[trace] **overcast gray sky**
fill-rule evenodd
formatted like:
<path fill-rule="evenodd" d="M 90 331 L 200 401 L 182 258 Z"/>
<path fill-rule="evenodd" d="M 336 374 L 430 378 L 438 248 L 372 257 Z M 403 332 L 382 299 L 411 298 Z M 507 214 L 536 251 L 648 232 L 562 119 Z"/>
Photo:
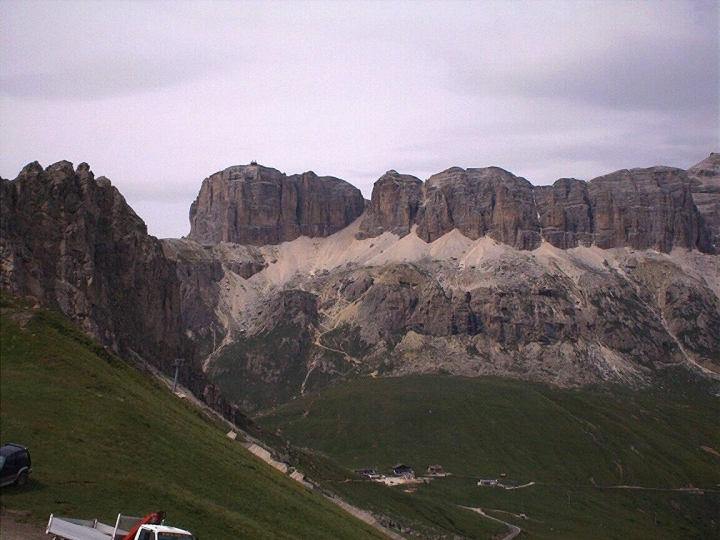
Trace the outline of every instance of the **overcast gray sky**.
<path fill-rule="evenodd" d="M 719 1 L 557 1 L 553 0 L 451 1 L 130 1 L 0 1 L 0 176 L 14 179 L 25 164 L 38 160 L 44 167 L 63 159 L 89 163 L 96 176 L 108 176 L 157 237 L 178 237 L 189 233 L 188 210 L 206 176 L 230 166 L 255 161 L 291 174 L 309 170 L 346 179 L 370 197 L 373 182 L 390 168 L 424 179 L 451 166 L 472 167 L 500 166 L 539 185 L 570 176 L 587 180 L 622 168 L 668 165 L 687 168 L 719 149 Z"/>

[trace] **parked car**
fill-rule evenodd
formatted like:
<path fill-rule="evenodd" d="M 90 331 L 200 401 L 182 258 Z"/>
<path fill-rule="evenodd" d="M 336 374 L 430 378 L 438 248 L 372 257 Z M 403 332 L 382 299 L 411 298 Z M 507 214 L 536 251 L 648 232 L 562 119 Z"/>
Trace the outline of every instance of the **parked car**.
<path fill-rule="evenodd" d="M 27 482 L 29 475 L 32 470 L 30 453 L 26 447 L 16 444 L 7 444 L 0 447 L 0 487 L 8 485 L 23 485 Z"/>

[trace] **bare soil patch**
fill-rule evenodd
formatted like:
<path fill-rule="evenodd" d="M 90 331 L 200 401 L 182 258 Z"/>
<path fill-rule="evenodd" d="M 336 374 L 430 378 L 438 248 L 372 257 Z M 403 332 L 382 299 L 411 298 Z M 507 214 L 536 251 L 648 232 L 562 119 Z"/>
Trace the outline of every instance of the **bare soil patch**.
<path fill-rule="evenodd" d="M 45 528 L 37 525 L 25 523 L 21 522 L 22 516 L 22 512 L 3 510 L 0 513 L 0 540 L 48 540 L 49 538 L 45 533 Z"/>

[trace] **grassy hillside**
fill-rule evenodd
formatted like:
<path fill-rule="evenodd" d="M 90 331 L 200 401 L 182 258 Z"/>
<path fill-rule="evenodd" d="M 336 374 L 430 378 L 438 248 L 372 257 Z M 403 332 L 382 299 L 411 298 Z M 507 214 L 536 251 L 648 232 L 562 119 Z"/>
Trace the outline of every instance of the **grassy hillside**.
<path fill-rule="evenodd" d="M 414 376 L 402 378 L 363 379 L 292 402 L 257 419 L 262 425 L 277 430 L 295 445 L 310 447 L 331 457 L 349 469 L 374 466 L 386 472 L 393 463 L 403 462 L 422 472 L 429 464 L 440 464 L 454 476 L 434 480 L 413 493 L 357 482 L 337 485 L 350 498 L 377 502 L 378 510 L 401 516 L 404 508 L 421 502 L 437 505 L 440 515 L 455 504 L 496 510 L 489 513 L 522 526 L 529 538 L 563 539 L 592 538 L 644 539 L 717 538 L 720 533 L 720 400 L 696 387 L 685 393 L 667 393 L 655 396 L 639 392 L 596 393 L 564 390 L 521 381 L 434 376 Z M 476 486 L 479 478 L 499 478 L 505 472 L 508 485 L 536 484 L 512 490 Z M 677 490 L 693 486 L 705 489 L 701 492 Z M 523 512 L 529 520 L 517 518 Z"/>
<path fill-rule="evenodd" d="M 31 447 L 34 470 L 29 483 L 23 488 L 2 488 L 0 503 L 4 510 L 21 511 L 28 521 L 45 524 L 50 513 L 81 518 L 94 518 L 113 523 L 117 513 L 142 516 L 152 511 L 165 510 L 170 524 L 189 529 L 204 539 L 367 539 L 384 537 L 260 461 L 223 435 L 228 429 L 210 422 L 205 416 L 149 378 L 111 356 L 58 315 L 42 310 L 30 310 L 3 299 L 0 326 L 0 434 L 3 442 L 17 442 Z"/>

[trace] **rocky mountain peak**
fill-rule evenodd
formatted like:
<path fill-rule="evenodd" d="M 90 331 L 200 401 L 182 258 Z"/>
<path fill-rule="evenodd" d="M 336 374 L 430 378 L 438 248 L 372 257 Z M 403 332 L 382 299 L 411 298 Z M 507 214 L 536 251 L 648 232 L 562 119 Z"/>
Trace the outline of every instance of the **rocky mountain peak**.
<path fill-rule="evenodd" d="M 415 220 L 419 205 L 423 197 L 423 182 L 414 176 L 400 174 L 394 170 L 389 170 L 375 182 L 367 214 L 361 224 L 357 238 L 375 237 L 384 232 L 389 231 L 400 236 L 408 234 Z"/>
<path fill-rule="evenodd" d="M 71 162 L 61 161 L 44 169 L 36 162 L 26 166 L 14 181 L 2 180 L 2 226 L 0 230 L 2 261 L 2 288 L 21 297 L 29 296 L 62 312 L 119 354 L 127 357 L 130 351 L 165 363 L 182 354 L 178 288 L 173 265 L 165 259 L 159 241 L 147 234 L 146 226 L 107 179 L 97 183 L 89 166 L 83 162 L 75 170 Z"/>
<path fill-rule="evenodd" d="M 147 234 L 146 226 L 108 179 L 102 176 L 96 179 L 88 164 L 83 162 L 75 169 L 70 161 L 61 161 L 44 169 L 37 161 L 26 165 L 15 180 L 0 179 L 0 287 L 11 295 L 27 298 L 61 312 L 119 356 L 132 363 L 144 366 L 143 361 L 171 374 L 175 358 L 187 359 L 181 371 L 181 382 L 227 417 L 234 417 L 236 411 L 207 380 L 198 362 L 194 347 L 187 337 L 181 297 L 181 285 L 174 262 L 165 257 L 160 241 Z"/>
<path fill-rule="evenodd" d="M 312 172 L 289 176 L 277 170 L 255 164 L 231 167 L 210 176 L 203 181 L 199 194 L 190 209 L 191 230 L 188 237 L 200 243 L 211 244 L 226 242 L 254 245 L 276 244 L 294 239 L 302 235 L 312 237 L 325 237 L 347 226 L 364 212 L 365 202 L 360 191 L 345 181 L 329 176 L 321 177 Z"/>
<path fill-rule="evenodd" d="M 418 236 L 427 242 L 432 242 L 454 229 L 458 229 L 463 235 L 473 240 L 486 236 L 519 249 L 532 249 L 540 243 L 539 225 L 533 198 L 533 186 L 526 180 L 497 167 L 463 169 L 455 167 L 429 177 L 424 188 L 424 202 L 418 214 Z"/>
<path fill-rule="evenodd" d="M 44 169 L 37 162 L 26 166 L 15 181 L 0 181 L 0 223 L 1 285 L 15 295 L 31 296 L 63 312 L 126 358 L 151 358 L 166 371 L 172 359 L 186 353 L 193 358 L 190 384 L 223 410 L 233 412 L 201 374 L 201 367 L 239 407 L 255 411 L 349 377 L 443 371 L 465 375 L 489 374 L 537 379 L 564 385 L 601 384 L 605 381 L 644 385 L 679 369 L 713 379 L 720 371 L 720 266 L 714 253 L 720 233 L 720 155 L 714 154 L 688 171 L 667 167 L 622 170 L 587 181 L 563 177 L 550 186 L 536 186 L 502 169 L 453 167 L 424 181 L 390 170 L 377 180 L 364 218 L 365 202 L 357 189 L 342 180 L 309 172 L 292 176 L 257 164 L 231 167 L 206 178 L 191 209 L 192 230 L 189 238 L 160 241 L 146 234 L 145 225 L 106 178 L 95 179 L 88 165 L 60 162 Z"/>

